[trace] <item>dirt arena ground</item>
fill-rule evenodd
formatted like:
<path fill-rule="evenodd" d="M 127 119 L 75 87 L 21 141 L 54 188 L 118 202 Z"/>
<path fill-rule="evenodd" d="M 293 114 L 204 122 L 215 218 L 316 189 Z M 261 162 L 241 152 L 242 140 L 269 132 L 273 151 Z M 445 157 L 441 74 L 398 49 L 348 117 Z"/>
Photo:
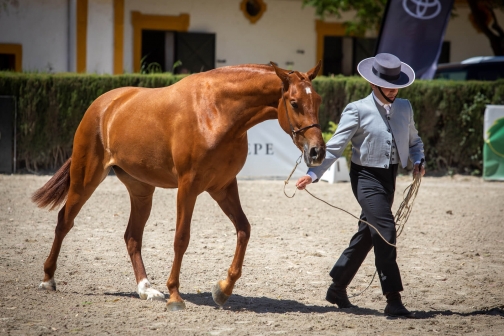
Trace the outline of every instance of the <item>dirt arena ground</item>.
<path fill-rule="evenodd" d="M 74 227 L 64 242 L 55 276 L 58 288 L 56 292 L 46 292 L 36 289 L 43 276 L 43 264 L 52 244 L 57 212 L 38 209 L 30 201 L 30 195 L 48 180 L 49 176 L 19 175 L 0 175 L 0 335 L 57 335 L 70 334 L 93 335 L 384 335 L 504 335 L 504 183 L 484 182 L 479 178 L 462 176 L 424 178 L 411 216 L 403 233 L 398 240 L 398 259 L 405 286 L 403 297 L 406 306 L 417 314 L 417 319 L 394 319 L 383 316 L 385 304 L 377 278 L 363 295 L 351 299 L 359 308 L 340 310 L 323 299 L 331 280 L 327 274 L 356 229 L 356 220 L 300 192 L 291 200 L 283 195 L 283 181 L 239 180 L 241 200 L 252 226 L 252 233 L 241 278 L 227 304 L 220 310 L 213 301 L 209 290 L 216 281 L 224 278 L 233 256 L 236 238 L 233 226 L 207 194 L 199 196 L 193 218 L 191 242 L 182 265 L 181 292 L 188 309 L 176 312 L 166 311 L 164 302 L 139 300 L 132 269 L 122 237 L 129 217 L 129 199 L 126 189 L 115 176 L 109 176 L 99 187 L 77 217 Z M 166 282 L 172 262 L 176 190 L 157 189 L 153 209 L 144 234 L 143 256 L 151 282 L 155 288 L 167 294 Z M 360 211 L 348 183 L 328 184 L 323 182 L 308 188 L 315 194 L 357 215 Z M 374 272 L 374 257 L 371 252 L 350 287 L 350 294 L 359 292 L 367 286 Z M 399 176 L 394 210 L 399 206 L 404 188 L 410 183 L 411 177 Z M 292 192 L 294 187 L 291 182 L 287 191 Z"/>

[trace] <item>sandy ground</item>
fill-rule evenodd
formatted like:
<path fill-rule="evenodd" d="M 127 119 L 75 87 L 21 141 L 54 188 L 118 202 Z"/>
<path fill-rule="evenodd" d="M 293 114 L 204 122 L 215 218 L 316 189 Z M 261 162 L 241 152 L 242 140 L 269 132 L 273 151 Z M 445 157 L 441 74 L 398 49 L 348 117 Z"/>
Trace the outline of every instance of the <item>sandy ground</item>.
<path fill-rule="evenodd" d="M 51 248 L 57 213 L 38 209 L 30 201 L 30 194 L 48 180 L 49 176 L 19 175 L 0 175 L 0 335 L 80 334 L 87 335 L 113 334 L 118 335 L 336 335 L 422 335 L 429 334 L 452 335 L 504 335 L 504 183 L 484 182 L 478 177 L 424 177 L 411 217 L 399 241 L 398 261 L 405 286 L 403 297 L 405 305 L 417 314 L 418 319 L 394 319 L 383 316 L 385 304 L 377 278 L 364 294 L 351 300 L 359 307 L 341 310 L 323 300 L 330 280 L 328 273 L 356 229 L 356 220 L 347 214 L 337 211 L 301 192 L 290 200 L 283 195 L 283 181 L 239 180 L 241 200 L 252 226 L 252 233 L 241 278 L 227 304 L 221 310 L 214 304 L 210 292 L 212 284 L 225 277 L 234 252 L 236 235 L 233 226 L 207 194 L 199 196 L 193 218 L 191 242 L 183 262 L 181 276 L 181 292 L 187 306 L 186 311 L 172 312 L 166 310 L 164 302 L 139 300 L 133 273 L 122 236 L 129 216 L 129 199 L 126 189 L 115 176 L 109 176 L 99 187 L 77 217 L 74 227 L 64 242 L 55 276 L 58 287 L 56 292 L 39 291 L 37 287 L 43 276 L 43 263 Z M 155 288 L 165 293 L 173 252 L 176 190 L 157 189 L 153 209 L 144 234 L 143 256 L 150 279 Z M 322 182 L 309 188 L 315 194 L 357 215 L 360 211 L 348 183 L 329 184 Z M 349 288 L 350 294 L 359 292 L 367 286 L 374 272 L 374 258 L 371 252 Z M 399 206 L 403 191 L 412 177 L 399 176 L 394 210 Z M 293 184 L 288 184 L 288 191 L 293 192 Z"/>

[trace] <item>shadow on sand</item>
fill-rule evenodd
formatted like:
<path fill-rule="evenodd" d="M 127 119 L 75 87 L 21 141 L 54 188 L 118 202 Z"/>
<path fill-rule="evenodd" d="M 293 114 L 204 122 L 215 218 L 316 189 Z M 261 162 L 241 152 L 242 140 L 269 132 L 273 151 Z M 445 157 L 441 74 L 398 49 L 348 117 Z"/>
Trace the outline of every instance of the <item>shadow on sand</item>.
<path fill-rule="evenodd" d="M 220 309 L 235 311 L 248 311 L 258 313 L 278 313 L 278 314 L 295 312 L 302 313 L 319 313 L 338 312 L 351 315 L 384 316 L 383 311 L 379 310 L 361 307 L 346 309 L 338 309 L 336 306 L 328 304 L 323 306 L 309 305 L 293 300 L 268 298 L 269 297 L 250 297 L 233 294 L 222 308 L 216 305 L 210 292 L 203 292 L 201 293 L 187 293 L 181 295 L 185 300 L 199 306 L 208 306 Z M 417 319 L 427 319 L 439 316 L 458 316 L 491 315 L 504 317 L 504 305 L 495 307 L 491 307 L 464 313 L 447 310 L 417 311 L 413 311 Z M 123 297 L 139 298 L 138 294 L 134 292 L 108 292 L 104 295 Z M 386 317 L 390 319 L 395 319 L 392 317 Z M 167 300 L 170 296 L 166 295 Z"/>

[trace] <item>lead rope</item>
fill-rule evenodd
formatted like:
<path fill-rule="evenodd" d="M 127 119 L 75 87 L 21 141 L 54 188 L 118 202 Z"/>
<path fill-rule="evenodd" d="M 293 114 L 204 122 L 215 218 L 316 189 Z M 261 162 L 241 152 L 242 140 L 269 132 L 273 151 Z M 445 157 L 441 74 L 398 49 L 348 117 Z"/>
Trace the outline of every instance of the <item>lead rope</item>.
<path fill-rule="evenodd" d="M 395 247 L 397 246 L 387 241 L 376 228 L 375 226 L 374 226 L 370 223 L 357 217 L 348 211 L 331 204 L 326 201 L 321 199 L 318 197 L 314 195 L 305 188 L 304 190 L 310 195 L 314 198 L 334 208 L 344 212 L 350 215 L 355 218 L 371 227 L 375 230 L 385 243 L 386 243 L 391 246 Z M 292 198 L 295 196 L 297 188 L 296 189 L 292 195 L 292 196 L 287 195 L 285 190 L 286 186 L 289 182 L 290 179 L 298 165 L 301 161 L 301 155 L 296 162 L 296 164 L 294 168 L 289 176 L 287 180 L 284 181 L 284 193 L 288 198 Z"/>
<path fill-rule="evenodd" d="M 413 182 L 403 191 L 403 199 L 394 217 L 396 227 L 396 238 L 400 236 L 408 219 L 413 207 L 414 201 L 417 195 L 421 182 L 421 174 L 420 172 L 415 175 Z M 305 191 L 314 198 L 334 208 L 342 211 L 348 214 L 371 227 L 375 230 L 385 243 L 396 248 L 397 246 L 388 242 L 381 234 L 378 229 L 368 222 L 357 217 L 348 211 L 333 205 L 324 200 L 321 199 L 314 195 L 305 188 Z M 294 168 L 287 179 L 284 182 L 284 193 L 288 198 L 292 198 L 296 195 L 297 187 L 291 196 L 287 195 L 286 190 L 286 186 L 289 182 L 294 172 L 301 161 L 302 153 L 297 160 Z M 349 296 L 351 298 L 361 295 L 370 287 L 378 271 L 375 271 L 369 285 L 362 291 L 360 293 Z M 424 159 L 422 159 L 419 166 L 419 170 L 424 163 Z"/>

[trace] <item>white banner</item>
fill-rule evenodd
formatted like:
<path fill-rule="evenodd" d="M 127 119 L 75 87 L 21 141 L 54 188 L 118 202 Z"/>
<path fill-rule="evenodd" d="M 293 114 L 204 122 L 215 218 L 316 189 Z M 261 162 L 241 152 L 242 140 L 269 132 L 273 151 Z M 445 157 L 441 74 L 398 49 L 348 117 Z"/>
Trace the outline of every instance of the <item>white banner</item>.
<path fill-rule="evenodd" d="M 281 179 L 286 179 L 292 171 L 301 152 L 294 144 L 290 136 L 282 130 L 277 120 L 268 120 L 255 126 L 248 131 L 248 142 L 249 150 L 247 159 L 244 166 L 238 175 L 239 178 L 258 177 Z M 293 174 L 292 178 L 298 178 L 306 173 L 307 167 L 303 159 Z"/>
<path fill-rule="evenodd" d="M 504 118 L 504 105 L 486 105 L 486 108 L 484 114 L 484 140 L 488 140 L 488 136 L 487 132 L 494 124 L 498 119 Z"/>
<path fill-rule="evenodd" d="M 295 146 L 291 138 L 280 127 L 277 120 L 268 120 L 254 127 L 248 131 L 248 145 L 249 149 L 247 161 L 238 175 L 239 178 L 257 178 L 280 179 L 284 180 L 288 177 L 301 153 L 299 149 Z M 346 160 L 343 156 L 335 162 L 324 174 L 321 178 L 322 181 L 326 181 L 332 183 L 350 180 Z M 291 181 L 305 175 L 308 169 L 302 157 L 301 162 L 291 177 Z"/>
<path fill-rule="evenodd" d="M 484 140 L 485 142 L 483 148 L 483 180 L 504 180 L 504 105 L 487 105 L 484 116 Z"/>

